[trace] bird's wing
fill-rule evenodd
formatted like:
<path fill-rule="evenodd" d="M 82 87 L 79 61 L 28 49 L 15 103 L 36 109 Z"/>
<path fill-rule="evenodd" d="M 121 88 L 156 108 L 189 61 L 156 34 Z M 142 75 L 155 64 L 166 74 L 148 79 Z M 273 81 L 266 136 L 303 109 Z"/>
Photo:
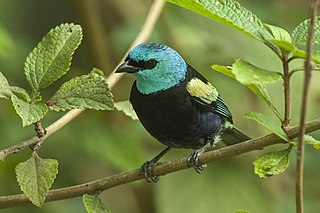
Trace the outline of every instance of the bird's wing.
<path fill-rule="evenodd" d="M 207 110 L 213 111 L 215 113 L 219 114 L 224 117 L 232 123 L 232 116 L 228 108 L 219 95 L 219 94 L 215 87 L 212 86 L 206 79 L 201 76 L 203 79 L 197 78 L 199 77 L 194 77 L 190 79 L 186 86 L 186 88 L 192 99 L 194 103 L 198 106 Z"/>

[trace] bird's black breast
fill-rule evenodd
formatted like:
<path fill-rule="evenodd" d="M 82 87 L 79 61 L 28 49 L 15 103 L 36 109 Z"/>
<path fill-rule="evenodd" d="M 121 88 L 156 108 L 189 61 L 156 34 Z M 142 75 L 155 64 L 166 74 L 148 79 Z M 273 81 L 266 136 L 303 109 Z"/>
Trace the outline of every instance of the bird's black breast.
<path fill-rule="evenodd" d="M 197 107 L 192 100 L 192 98 L 186 89 L 186 84 L 195 74 L 193 69 L 188 71 L 186 79 L 176 86 L 156 93 L 146 95 L 139 92 L 136 86 L 136 82 L 133 84 L 130 97 L 130 100 L 138 116 L 140 121 L 144 127 L 152 136 L 165 145 L 180 148 L 197 148 L 201 147 L 209 141 L 212 142 L 215 136 L 220 129 L 222 119 L 220 115 L 216 114 L 209 110 L 202 109 Z"/>

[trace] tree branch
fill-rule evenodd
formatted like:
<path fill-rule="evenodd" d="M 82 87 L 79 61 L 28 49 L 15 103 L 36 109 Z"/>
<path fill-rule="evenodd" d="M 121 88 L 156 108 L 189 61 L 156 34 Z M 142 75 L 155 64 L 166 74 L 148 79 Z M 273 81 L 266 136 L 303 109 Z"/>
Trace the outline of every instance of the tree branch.
<path fill-rule="evenodd" d="M 291 118 L 290 119 L 291 113 L 291 94 L 290 77 L 289 66 L 288 55 L 286 52 L 282 57 L 283 70 L 283 74 L 284 84 L 283 82 L 284 88 L 284 100 L 285 104 L 284 109 L 284 119 L 282 124 L 282 128 L 286 131 L 289 126 Z"/>
<path fill-rule="evenodd" d="M 143 179 L 145 179 L 138 169 L 130 171 L 124 172 L 104 178 L 78 185 L 52 190 L 49 191 L 46 198 L 46 202 L 71 198 L 81 196 L 84 194 L 91 194 L 98 191 L 102 191 L 121 185 Z M 223 159 L 248 152 L 261 149 L 268 146 L 285 142 L 282 139 L 273 134 L 269 134 L 252 140 L 234 145 L 211 151 L 204 153 L 200 158 L 200 163 L 202 164 L 211 163 Z M 187 158 L 182 158 L 176 160 L 163 162 L 156 165 L 153 170 L 153 174 L 162 176 L 171 173 L 188 168 Z M 26 196 L 23 194 L 4 196 L 0 197 L 0 208 L 6 208 L 30 203 Z M 320 129 L 320 119 L 316 119 L 305 124 L 307 134 L 308 133 Z M 296 126 L 288 129 L 287 133 L 289 138 L 294 138 L 298 136 L 300 127 Z"/>
<path fill-rule="evenodd" d="M 36 136 L 29 139 L 20 143 L 0 151 L 0 160 L 4 160 L 8 155 L 14 154 L 28 147 L 36 144 L 43 141 L 52 134 L 54 133 L 67 124 L 75 118 L 85 110 L 83 109 L 76 109 L 70 111 L 63 116 L 52 124 L 46 128 L 46 135 L 40 138 Z M 145 21 L 139 33 L 135 39 L 122 59 L 120 60 L 119 65 L 120 65 L 130 50 L 131 49 L 138 44 L 147 41 L 150 36 L 157 21 L 165 4 L 165 0 L 154 0 L 154 1 L 149 11 Z M 119 74 L 114 74 L 115 68 L 112 73 L 108 77 L 109 88 L 113 88 L 123 75 Z"/>
<path fill-rule="evenodd" d="M 304 136 L 306 129 L 305 125 L 307 113 L 308 100 L 309 96 L 309 88 L 311 76 L 312 66 L 312 55 L 314 36 L 315 20 L 317 15 L 318 7 L 318 0 L 312 0 L 310 7 L 311 17 L 308 32 L 307 49 L 307 53 L 305 63 L 305 71 L 304 84 L 302 101 L 300 122 L 300 126 L 298 139 L 297 152 L 296 181 L 296 212 L 301 213 L 304 211 L 303 204 L 303 181 L 304 159 Z"/>

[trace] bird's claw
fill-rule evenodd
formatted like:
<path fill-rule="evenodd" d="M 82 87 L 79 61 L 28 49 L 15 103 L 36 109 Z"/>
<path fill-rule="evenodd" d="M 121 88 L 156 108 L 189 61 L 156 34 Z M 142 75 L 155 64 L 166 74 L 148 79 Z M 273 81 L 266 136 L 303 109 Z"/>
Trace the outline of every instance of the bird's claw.
<path fill-rule="evenodd" d="M 148 183 L 153 183 L 151 182 L 155 183 L 159 181 L 160 180 L 160 176 L 159 175 L 155 175 L 155 176 L 151 173 L 153 173 L 153 168 L 155 165 L 155 163 L 151 160 L 152 161 L 147 161 L 141 166 L 140 171 L 142 175 L 143 175 L 145 179 Z"/>
<path fill-rule="evenodd" d="M 187 162 L 189 166 L 193 165 L 194 168 L 197 173 L 199 174 L 203 171 L 204 171 L 207 166 L 208 165 L 204 164 L 200 165 L 199 160 L 200 157 L 203 152 L 202 150 L 197 150 L 195 151 L 188 157 Z"/>

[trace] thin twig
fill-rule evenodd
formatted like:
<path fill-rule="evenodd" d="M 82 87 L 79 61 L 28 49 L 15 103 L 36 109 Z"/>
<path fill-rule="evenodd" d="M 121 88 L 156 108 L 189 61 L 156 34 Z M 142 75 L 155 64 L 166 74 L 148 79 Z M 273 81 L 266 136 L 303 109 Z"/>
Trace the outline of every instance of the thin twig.
<path fill-rule="evenodd" d="M 289 65 L 288 58 L 288 54 L 284 54 L 282 58 L 283 70 L 283 74 L 284 84 L 283 82 L 284 90 L 284 100 L 285 104 L 284 109 L 284 119 L 282 124 L 282 128 L 286 131 L 289 127 L 290 122 L 291 118 L 290 119 L 291 113 L 291 93 L 290 78 Z"/>
<path fill-rule="evenodd" d="M 103 191 L 117 186 L 144 179 L 144 178 L 139 169 L 129 171 L 116 174 L 108 177 L 85 183 L 68 187 L 52 190 L 49 191 L 46 198 L 46 202 L 71 198 L 81 196 L 87 193 L 91 194 L 97 191 Z M 216 161 L 255 150 L 259 150 L 265 147 L 276 144 L 285 143 L 282 139 L 273 134 L 269 134 L 264 136 L 241 143 L 204 153 L 200 158 L 200 164 L 212 163 Z M 153 170 L 153 174 L 162 176 L 171 173 L 181 170 L 186 169 L 191 166 L 187 162 L 187 158 L 183 158 L 175 160 L 163 162 L 155 166 Z M 30 203 L 24 194 L 18 194 L 16 195 L 4 196 L 0 197 L 0 208 L 6 208 Z M 312 132 L 320 129 L 320 119 L 317 119 L 306 123 L 306 132 Z M 300 126 L 295 126 L 287 130 L 288 137 L 292 139 L 298 136 Z"/>
<path fill-rule="evenodd" d="M 318 0 L 312 0 L 310 7 L 311 17 L 308 32 L 307 49 L 307 53 L 305 63 L 305 71 L 304 84 L 302 102 L 300 120 L 300 126 L 298 139 L 297 152 L 296 181 L 296 212 L 301 213 L 304 211 L 303 202 L 303 181 L 304 159 L 304 136 L 306 129 L 305 125 L 306 121 L 309 93 L 312 65 L 312 55 L 314 36 L 315 21 L 318 9 Z"/>
<path fill-rule="evenodd" d="M 305 71 L 305 69 L 303 68 L 295 68 L 297 69 L 292 69 L 290 72 L 290 77 L 295 73 L 301 71 Z M 318 68 L 312 68 L 312 71 L 320 71 L 320 69 Z"/>
<path fill-rule="evenodd" d="M 109 80 L 109 78 L 113 80 L 113 81 L 108 81 L 110 86 L 116 84 L 113 82 L 118 80 L 116 79 L 120 79 L 124 74 L 124 73 L 115 74 L 115 71 L 118 66 L 122 63 L 131 49 L 137 45 L 146 41 L 147 39 L 145 38 L 149 38 L 152 32 L 152 30 L 157 20 L 158 20 L 162 10 L 165 4 L 165 0 L 154 0 L 154 2 L 150 9 L 148 13 L 148 17 L 145 21 L 142 27 L 140 32 L 136 38 L 132 43 L 128 49 L 126 53 L 122 58 L 119 63 L 108 77 Z"/>
<path fill-rule="evenodd" d="M 67 124 L 75 118 L 85 110 L 81 109 L 76 109 L 70 111 L 63 116 L 48 127 L 46 128 L 47 134 L 40 139 L 38 137 L 34 137 L 15 145 L 0 151 L 0 160 L 4 160 L 8 155 L 16 153 L 32 145 L 43 141 L 52 134 Z M 151 6 L 145 21 L 139 33 L 135 39 L 132 43 L 129 49 L 119 63 L 119 65 L 123 61 L 130 49 L 140 43 L 147 41 L 151 34 L 164 6 L 165 2 L 164 0 L 155 0 Z M 114 72 L 108 76 L 109 88 L 113 88 L 123 75 L 119 74 L 114 74 Z"/>

